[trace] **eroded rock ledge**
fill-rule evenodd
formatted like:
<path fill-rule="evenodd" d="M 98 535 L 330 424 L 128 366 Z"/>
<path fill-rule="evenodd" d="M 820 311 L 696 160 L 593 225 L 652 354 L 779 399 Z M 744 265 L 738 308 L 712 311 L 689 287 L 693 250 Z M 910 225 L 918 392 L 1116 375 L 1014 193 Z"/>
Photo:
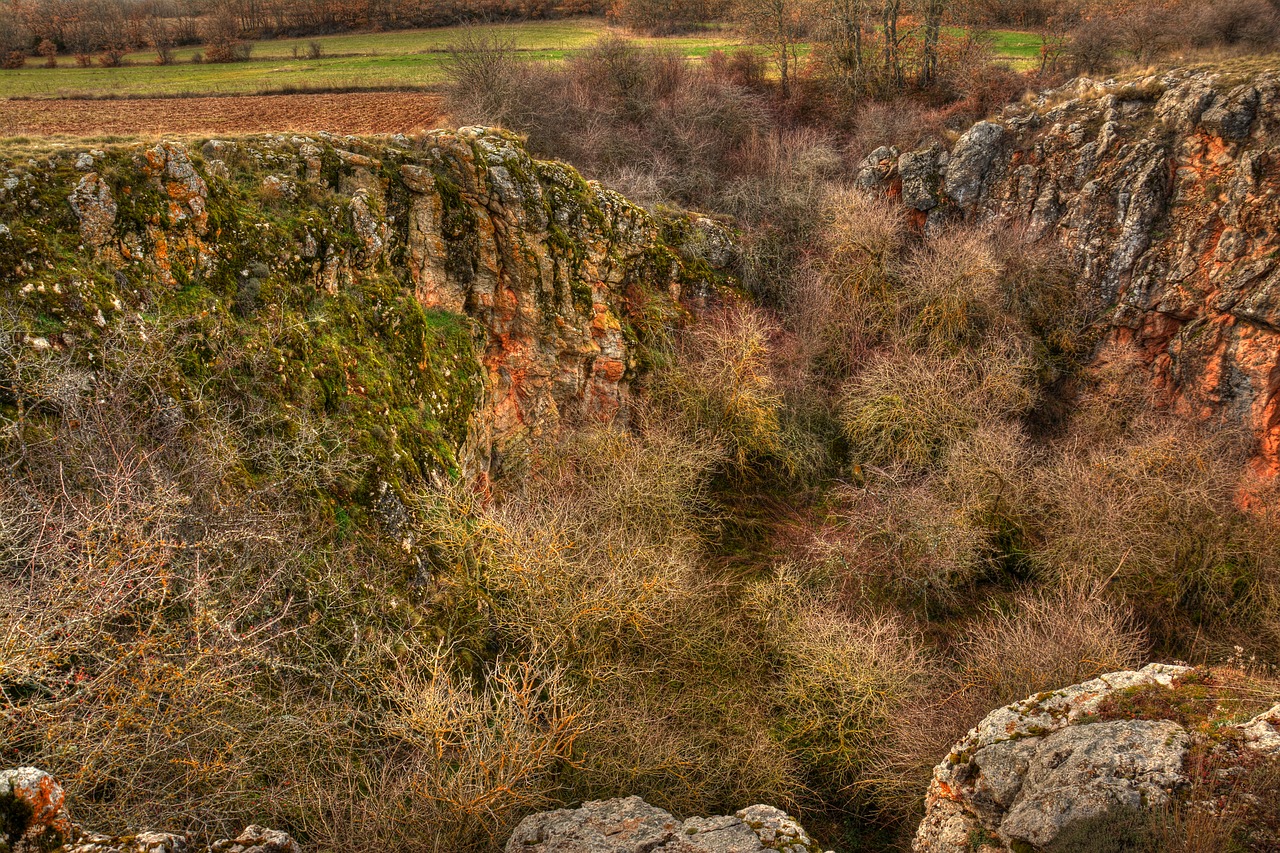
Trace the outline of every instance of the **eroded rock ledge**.
<path fill-rule="evenodd" d="M 1211 690 L 1202 689 L 1214 676 L 1187 667 L 1151 664 L 1140 670 L 1111 673 L 1061 690 L 1038 694 L 992 712 L 962 739 L 935 769 L 926 802 L 926 813 L 912 845 L 915 853 L 1035 851 L 1047 849 L 1068 827 L 1118 812 L 1165 806 L 1192 784 L 1188 758 L 1195 749 L 1212 756 L 1221 775 L 1234 773 L 1256 761 L 1280 759 L 1280 703 L 1242 723 L 1214 717 L 1224 712 Z M 1186 713 L 1205 716 L 1189 727 L 1183 718 Z"/>
<path fill-rule="evenodd" d="M 1081 271 L 1081 288 L 1108 320 L 1110 340 L 1138 348 L 1149 365 L 1153 382 L 1180 413 L 1219 424 L 1248 426 L 1259 439 L 1258 469 L 1266 475 L 1280 474 L 1280 71 L 1228 65 L 1179 71 L 1138 79 L 1101 82 L 1083 78 L 1010 109 L 996 120 L 977 123 L 947 150 L 939 146 L 903 153 L 884 146 L 861 163 L 858 182 L 898 195 L 918 224 L 929 232 L 951 219 L 1019 224 L 1028 239 L 1052 238 L 1071 251 Z"/>

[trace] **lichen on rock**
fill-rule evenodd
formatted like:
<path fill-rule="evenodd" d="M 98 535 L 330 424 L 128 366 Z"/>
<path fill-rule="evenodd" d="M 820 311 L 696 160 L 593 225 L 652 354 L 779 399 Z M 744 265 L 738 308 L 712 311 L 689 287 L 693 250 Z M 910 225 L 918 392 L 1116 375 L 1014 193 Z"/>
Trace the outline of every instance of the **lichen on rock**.
<path fill-rule="evenodd" d="M 1186 762 L 1193 749 L 1215 746 L 1205 741 L 1205 730 L 1214 732 L 1217 743 L 1240 744 L 1262 758 L 1280 758 L 1280 740 L 1272 718 L 1280 709 L 1274 708 L 1240 724 L 1221 719 L 1190 727 L 1167 717 L 1179 715 L 1161 707 L 1162 702 L 1175 710 L 1200 675 L 1189 667 L 1151 664 L 1140 670 L 1110 673 L 1077 685 L 1031 696 L 990 713 L 958 743 L 935 769 L 926 800 L 926 813 L 913 840 L 914 853 L 962 853 L 973 849 L 972 840 L 981 837 L 988 851 L 1035 851 L 1048 849 L 1063 832 L 1084 822 L 1102 819 L 1114 812 L 1157 808 L 1170 803 L 1191 785 Z M 1229 763 L 1246 764 L 1250 759 L 1221 748 Z M 1214 708 L 1216 700 L 1195 695 L 1193 704 Z M 1129 702 L 1138 699 L 1159 701 L 1136 702 L 1133 713 L 1126 711 Z"/>
<path fill-rule="evenodd" d="M 232 335 L 249 341 L 284 322 L 308 332 L 279 353 L 281 411 L 320 397 L 329 417 L 336 406 L 351 413 L 386 481 L 438 471 L 484 477 L 501 469 L 513 451 L 558 432 L 563 423 L 625 415 L 630 384 L 638 369 L 636 348 L 654 311 L 675 319 L 683 291 L 703 280 L 718 282 L 735 257 L 731 235 L 690 216 L 689 227 L 666 232 L 650 214 L 560 164 L 534 161 L 514 135 L 479 127 L 375 142 L 348 137 L 273 136 L 207 141 L 196 148 L 174 142 L 113 148 L 75 159 L 56 154 L 10 165 L 0 204 L 7 230 L 0 238 L 0 286 L 20 321 L 19 339 L 46 342 L 52 351 L 76 353 L 132 316 L 185 315 L 207 325 L 206 341 Z M 379 364 L 403 376 L 392 388 L 372 377 Z M 688 251 L 666 241 L 688 234 Z M 215 320 L 228 309 L 239 318 L 233 323 Z"/>
<path fill-rule="evenodd" d="M 797 822 L 784 812 L 771 806 L 756 805 L 740 810 L 735 816 L 693 817 L 683 821 L 635 796 L 588 802 L 576 809 L 563 809 L 531 815 L 521 822 L 506 844 L 505 853 L 763 853 L 768 850 L 783 853 L 820 853 L 821 849 Z"/>

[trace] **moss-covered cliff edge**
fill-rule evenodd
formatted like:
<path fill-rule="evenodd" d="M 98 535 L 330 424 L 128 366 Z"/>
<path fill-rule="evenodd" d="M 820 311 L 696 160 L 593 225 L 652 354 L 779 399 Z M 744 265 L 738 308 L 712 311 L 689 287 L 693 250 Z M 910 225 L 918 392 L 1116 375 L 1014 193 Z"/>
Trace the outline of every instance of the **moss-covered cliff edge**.
<path fill-rule="evenodd" d="M 677 312 L 682 287 L 716 275 L 694 253 L 676 254 L 648 213 L 560 164 L 532 160 L 513 135 L 471 127 L 412 140 L 284 136 L 118 147 L 99 152 L 62 148 L 0 166 L 0 289 L 7 347 L 73 362 L 90 385 L 103 362 L 105 342 L 121 334 L 133 341 L 116 354 L 145 350 L 149 334 L 175 369 L 155 395 L 184 419 L 198 424 L 200 406 L 236 397 L 261 430 L 291 432 L 302 424 L 331 422 L 348 449 L 371 460 L 371 484 L 466 472 L 483 478 L 521 454 L 531 438 L 555 433 L 564 419 L 613 417 L 623 406 L 637 369 L 638 341 Z M 1 403 L 16 410 L 35 405 L 9 395 Z M 690 220 L 695 229 L 715 228 L 704 220 Z"/>

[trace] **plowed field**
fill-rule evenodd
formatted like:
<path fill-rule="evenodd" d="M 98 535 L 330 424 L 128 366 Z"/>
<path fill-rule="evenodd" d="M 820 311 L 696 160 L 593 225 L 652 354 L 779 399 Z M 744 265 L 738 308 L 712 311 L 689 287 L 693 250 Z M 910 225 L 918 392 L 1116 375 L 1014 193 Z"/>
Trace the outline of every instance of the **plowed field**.
<path fill-rule="evenodd" d="M 148 136 L 180 134 L 219 134 L 288 131 L 370 134 L 408 133 L 438 126 L 442 114 L 440 97 L 422 92 L 365 92 L 355 93 L 100 100 L 84 99 L 0 100 L 0 137 L 60 135 L 94 137 L 109 135 Z"/>

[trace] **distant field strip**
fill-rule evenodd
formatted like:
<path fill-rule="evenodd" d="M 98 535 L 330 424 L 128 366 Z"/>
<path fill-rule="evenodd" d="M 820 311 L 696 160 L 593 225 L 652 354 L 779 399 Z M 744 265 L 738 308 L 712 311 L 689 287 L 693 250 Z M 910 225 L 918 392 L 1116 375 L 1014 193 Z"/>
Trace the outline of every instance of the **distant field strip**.
<path fill-rule="evenodd" d="M 0 100 L 0 137 L 89 137 L 253 133 L 265 130 L 309 132 L 327 131 L 342 134 L 377 134 L 408 133 L 438 127 L 441 114 L 439 96 L 420 92 L 373 92 L 369 93 L 315 94 L 113 100 L 94 99 L 36 100 Z"/>
<path fill-rule="evenodd" d="M 175 50 L 175 65 L 155 66 L 155 53 L 131 53 L 122 68 L 76 67 L 71 57 L 59 57 L 59 68 L 42 68 L 34 57 L 24 69 L 0 71 L 0 98 L 101 98 L 268 94 L 306 91 L 423 89 L 443 81 L 449 46 L 460 40 L 464 27 L 450 27 L 424 30 L 355 34 L 255 42 L 251 61 L 227 64 L 196 64 L 190 60 L 203 48 L 189 47 Z M 542 21 L 476 26 L 473 30 L 509 37 L 524 59 L 556 62 L 609 34 L 627 34 L 596 17 L 556 21 Z M 734 51 L 743 46 L 733 31 L 725 29 L 678 37 L 635 39 L 642 43 L 660 46 L 693 58 L 705 57 L 714 50 Z M 1039 39 L 1034 34 L 1001 31 L 987 34 L 996 53 L 1020 68 L 1030 67 L 1039 55 Z M 311 42 L 317 42 L 323 55 L 317 59 L 306 59 Z"/>

